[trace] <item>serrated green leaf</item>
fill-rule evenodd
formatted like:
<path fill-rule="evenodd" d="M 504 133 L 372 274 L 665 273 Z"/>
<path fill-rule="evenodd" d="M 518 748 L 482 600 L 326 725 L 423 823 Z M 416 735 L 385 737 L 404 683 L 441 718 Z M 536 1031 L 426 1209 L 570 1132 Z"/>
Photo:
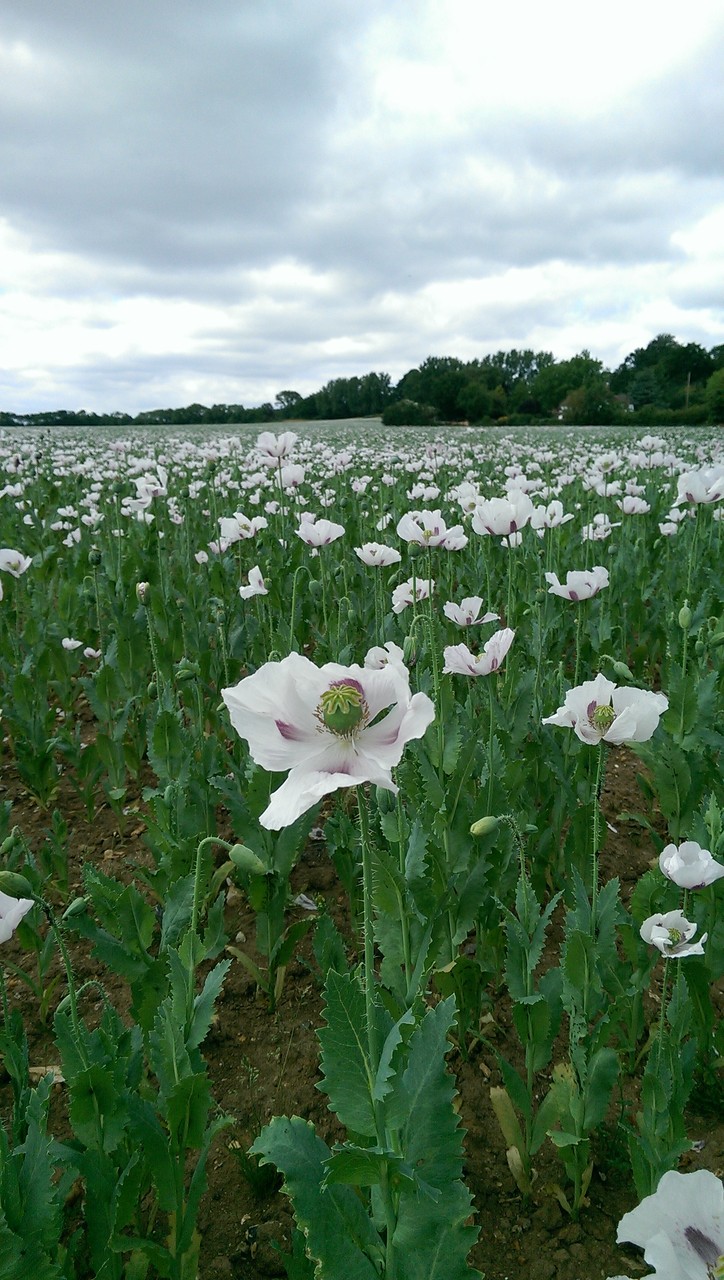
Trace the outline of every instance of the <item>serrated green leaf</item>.
<path fill-rule="evenodd" d="M 360 985 L 354 975 L 338 974 L 330 970 L 325 985 L 325 1005 L 324 1014 L 327 1025 L 317 1032 L 322 1049 L 320 1066 L 324 1079 L 318 1087 L 328 1095 L 330 1109 L 336 1112 L 347 1129 L 367 1137 L 376 1136 L 373 1100 L 374 1076 L 368 1053 L 366 1022 L 366 1001 Z"/>
<path fill-rule="evenodd" d="M 380 1280 L 383 1246 L 358 1195 L 350 1187 L 339 1185 L 322 1189 L 322 1183 L 331 1154 L 329 1148 L 315 1133 L 312 1125 L 296 1116 L 291 1119 L 276 1117 L 263 1130 L 250 1150 L 265 1163 L 273 1163 L 284 1177 L 284 1189 L 292 1202 L 297 1223 L 305 1235 L 307 1251 L 320 1263 L 316 1273 L 319 1277 L 343 1277 L 347 1280 Z"/>

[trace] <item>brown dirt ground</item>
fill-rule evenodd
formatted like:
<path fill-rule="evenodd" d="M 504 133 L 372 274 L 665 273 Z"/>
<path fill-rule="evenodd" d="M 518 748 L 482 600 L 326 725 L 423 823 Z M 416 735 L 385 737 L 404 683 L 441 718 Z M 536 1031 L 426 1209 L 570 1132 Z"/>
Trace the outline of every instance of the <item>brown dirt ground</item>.
<path fill-rule="evenodd" d="M 243 1175 L 238 1153 L 273 1114 L 298 1114 L 313 1121 L 320 1135 L 330 1143 L 340 1136 L 335 1117 L 327 1110 L 325 1098 L 315 1087 L 319 1079 L 317 1029 L 321 1023 L 321 996 L 307 937 L 289 968 L 277 1012 L 270 1014 L 240 963 L 232 964 L 218 1008 L 218 1018 L 204 1046 L 217 1102 L 237 1123 L 218 1137 L 209 1164 L 209 1189 L 201 1206 L 200 1223 L 203 1239 L 199 1280 L 250 1280 L 286 1274 L 276 1247 L 288 1250 L 293 1220 L 286 1200 L 277 1190 L 256 1197 Z M 490 1106 L 489 1090 L 500 1080 L 495 1055 L 484 1044 L 476 1046 L 465 1062 L 457 1050 L 450 1050 L 449 1065 L 457 1080 L 461 1118 L 465 1128 L 466 1180 L 473 1196 L 481 1237 L 470 1258 L 489 1280 L 510 1280 L 527 1275 L 535 1280 L 601 1280 L 624 1271 L 635 1277 L 645 1270 L 640 1253 L 616 1246 L 617 1220 L 636 1203 L 624 1146 L 613 1122 L 596 1139 L 596 1165 L 587 1206 L 576 1223 L 565 1217 L 549 1188 L 562 1174 L 552 1151 L 542 1148 L 535 1199 L 524 1205 L 506 1165 L 504 1142 Z M 648 834 L 634 823 L 618 821 L 617 814 L 642 805 L 634 774 L 639 762 L 621 749 L 608 773 L 602 804 L 608 825 L 601 865 L 602 879 L 619 874 L 624 897 L 655 856 Z M 104 806 L 89 825 L 73 789 L 64 780 L 56 802 L 72 831 L 70 878 L 71 894 L 80 887 L 82 863 L 89 859 L 120 879 L 127 875 L 129 860 L 143 857 L 143 821 L 130 819 L 122 834 L 112 811 Z M 346 919 L 344 895 L 321 841 L 310 841 L 293 877 L 294 891 L 324 897 L 338 923 Z M 682 1171 L 703 1167 L 724 1175 L 724 1116 L 690 1106 L 689 1134 L 697 1147 L 680 1162 Z M 27 797 L 10 762 L 0 767 L 0 800 L 13 800 L 11 823 L 19 826 L 33 849 L 41 846 L 50 817 Z M 39 1020 L 30 994 L 18 980 L 10 980 L 11 996 L 23 1010 L 34 1064 L 53 1062 L 52 1034 Z M 492 996 L 493 1022 L 485 1027 L 486 1037 L 514 1062 L 518 1051 L 504 991 Z M 241 931 L 251 944 L 254 920 L 240 893 L 230 892 L 227 929 L 232 939 Z M 82 939 L 70 939 L 74 964 L 80 978 L 94 972 Z M 122 1009 L 124 994 L 112 977 L 107 985 Z"/>

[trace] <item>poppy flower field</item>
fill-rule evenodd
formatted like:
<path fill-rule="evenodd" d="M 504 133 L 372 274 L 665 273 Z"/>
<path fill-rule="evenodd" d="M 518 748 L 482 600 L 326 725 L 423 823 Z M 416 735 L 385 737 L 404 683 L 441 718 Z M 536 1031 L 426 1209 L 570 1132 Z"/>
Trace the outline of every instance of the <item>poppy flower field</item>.
<path fill-rule="evenodd" d="M 710 1278 L 724 1272 L 724 989 L 723 701 L 724 445 L 710 428 L 641 436 L 626 430 L 386 429 L 368 420 L 283 430 L 150 428 L 143 433 L 5 430 L 0 438 L 0 637 L 3 793 L 0 797 L 0 1280 L 125 1280 L 284 1276 L 292 1280 L 446 1280 L 639 1275 Z M 499 1195 L 512 1207 L 516 1231 L 495 1233 L 484 1207 Z M 524 1236 L 539 1239 L 532 1271 Z"/>

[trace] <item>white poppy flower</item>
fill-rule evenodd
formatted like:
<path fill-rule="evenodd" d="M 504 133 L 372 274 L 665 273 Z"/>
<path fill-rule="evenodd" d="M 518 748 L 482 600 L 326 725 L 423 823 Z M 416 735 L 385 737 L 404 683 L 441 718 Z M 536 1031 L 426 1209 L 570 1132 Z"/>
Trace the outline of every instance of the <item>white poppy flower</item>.
<path fill-rule="evenodd" d="M 552 715 L 543 719 L 542 723 L 572 728 L 580 740 L 589 744 L 595 744 L 602 740 L 615 744 L 634 741 L 646 741 L 651 738 L 663 713 L 668 707 L 668 699 L 663 694 L 631 687 L 619 687 L 599 673 L 594 680 L 585 682 L 567 692 L 562 706 Z"/>
<path fill-rule="evenodd" d="M 671 843 L 663 849 L 659 857 L 659 868 L 665 876 L 679 887 L 686 889 L 696 889 L 708 886 L 724 875 L 724 866 L 715 860 L 709 850 L 703 849 L 696 841 L 686 841 L 677 846 Z"/>
<path fill-rule="evenodd" d="M 368 781 L 397 793 L 391 774 L 409 740 L 422 736 L 434 718 L 434 706 L 425 693 L 410 694 L 408 669 L 394 661 L 380 670 L 329 663 L 319 668 L 303 656 L 293 652 L 280 662 L 269 662 L 235 686 L 221 691 L 234 728 L 248 743 L 253 760 L 271 772 L 290 771 L 286 780 L 273 795 L 259 822 L 268 829 L 278 829 L 292 823 L 327 794 Z"/>
<path fill-rule="evenodd" d="M 308 546 L 317 547 L 328 545 L 343 535 L 345 531 L 344 526 L 323 518 L 317 519 L 313 515 L 305 514 L 296 533 Z"/>
<path fill-rule="evenodd" d="M 531 519 L 534 509 L 531 499 L 520 490 L 512 490 L 506 498 L 495 498 L 478 503 L 472 516 L 472 526 L 475 532 L 481 535 L 510 536 L 519 532 Z"/>
<path fill-rule="evenodd" d="M 645 942 L 656 947 L 666 958 L 682 958 L 689 955 L 702 955 L 708 935 L 704 934 L 697 943 L 691 941 L 697 929 L 697 924 L 686 919 L 679 909 L 662 914 L 657 913 L 646 919 L 640 929 L 640 935 Z"/>
<path fill-rule="evenodd" d="M 512 643 L 515 633 L 511 628 L 505 628 L 494 633 L 487 642 L 481 654 L 476 657 L 465 644 L 445 647 L 443 674 L 461 674 L 474 677 L 489 675 L 499 669 Z"/>
<path fill-rule="evenodd" d="M 364 660 L 364 667 L 371 669 L 381 669 L 391 663 L 397 663 L 404 666 L 404 653 L 402 648 L 393 641 L 388 641 L 382 646 L 374 646 L 367 653 Z"/>
<path fill-rule="evenodd" d="M 63 648 L 67 651 L 73 651 L 82 646 L 82 641 L 69 637 L 64 637 L 61 642 Z"/>
<path fill-rule="evenodd" d="M 392 594 L 392 611 L 398 614 L 415 602 L 430 598 L 435 586 L 434 580 L 426 580 L 421 578 L 411 579 L 397 585 Z"/>
<path fill-rule="evenodd" d="M 25 915 L 30 911 L 34 904 L 33 899 L 15 898 L 0 891 L 0 943 L 8 941 Z"/>
<path fill-rule="evenodd" d="M 357 556 L 363 564 L 372 567 L 386 567 L 401 561 L 401 555 L 398 550 L 379 543 L 371 542 L 354 549 Z"/>
<path fill-rule="evenodd" d="M 568 571 L 565 584 L 561 584 L 556 574 L 551 572 L 545 572 L 545 578 L 549 584 L 549 593 L 576 602 L 591 598 L 601 590 L 609 585 L 609 572 L 605 567 L 597 566 L 587 571 Z"/>
<path fill-rule="evenodd" d="M 424 547 L 440 547 L 447 550 L 460 550 L 466 546 L 468 539 L 460 525 L 447 529 L 446 523 L 439 510 L 424 510 L 407 513 L 398 522 L 396 531 L 399 537 L 409 543 Z"/>
<path fill-rule="evenodd" d="M 9 548 L 2 548 L 0 551 L 0 570 L 10 573 L 13 577 L 17 578 L 26 572 L 32 562 L 32 558 L 24 555 L 19 551 Z"/>
<path fill-rule="evenodd" d="M 239 594 L 242 599 L 247 599 L 259 595 L 266 595 L 268 592 L 262 575 L 259 566 L 255 566 L 249 570 L 248 579 L 248 586 L 239 588 Z"/>
<path fill-rule="evenodd" d="M 443 611 L 446 617 L 460 627 L 468 627 L 474 625 L 481 625 L 488 622 L 498 620 L 499 614 L 492 612 L 486 612 L 481 618 L 480 613 L 484 600 L 480 597 L 467 597 L 462 599 L 459 605 L 453 602 L 447 602 L 443 607 Z"/>
<path fill-rule="evenodd" d="M 631 1243 L 643 1249 L 645 1262 L 657 1269 L 643 1280 L 711 1280 L 724 1262 L 724 1186 L 719 1178 L 707 1170 L 698 1170 L 687 1174 L 671 1171 L 664 1173 L 654 1194 L 645 1198 L 637 1207 L 622 1218 L 617 1229 L 617 1242 Z"/>
<path fill-rule="evenodd" d="M 296 433 L 290 431 L 282 433 L 278 436 L 269 431 L 263 431 L 257 438 L 256 447 L 260 454 L 260 461 L 263 466 L 277 466 L 281 458 L 289 457 L 298 438 Z"/>

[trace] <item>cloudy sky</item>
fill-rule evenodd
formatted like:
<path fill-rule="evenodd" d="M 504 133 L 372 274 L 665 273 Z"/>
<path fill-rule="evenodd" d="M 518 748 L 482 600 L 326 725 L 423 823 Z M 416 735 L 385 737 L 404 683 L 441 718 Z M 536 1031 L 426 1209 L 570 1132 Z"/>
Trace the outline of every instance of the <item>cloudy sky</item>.
<path fill-rule="evenodd" d="M 513 346 L 550 350 L 560 359 L 587 348 L 611 367 L 662 330 L 709 347 L 724 341 L 724 5 L 721 0 L 547 0 L 112 0 L 4 0 L 0 20 L 0 410 L 76 409 L 129 411 L 197 402 L 263 403 L 284 389 L 312 392 L 334 377 L 386 370 L 395 380 L 430 354 L 470 358 Z"/>

